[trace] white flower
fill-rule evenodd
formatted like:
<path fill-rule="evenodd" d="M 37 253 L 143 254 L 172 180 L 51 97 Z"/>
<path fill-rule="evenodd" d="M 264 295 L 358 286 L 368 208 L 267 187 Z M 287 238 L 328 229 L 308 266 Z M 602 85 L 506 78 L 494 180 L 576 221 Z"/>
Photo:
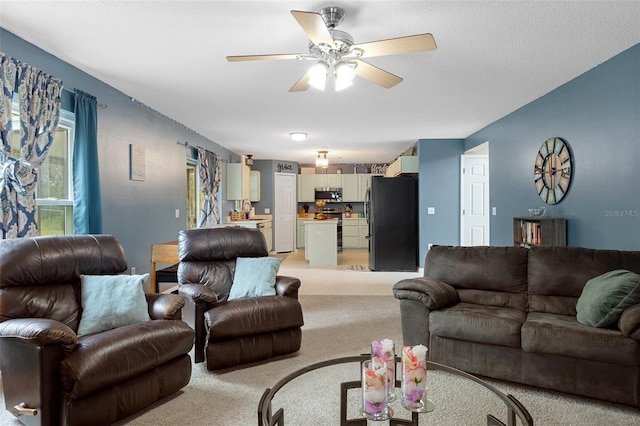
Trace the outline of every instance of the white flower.
<path fill-rule="evenodd" d="M 424 345 L 420 344 L 415 346 L 412 349 L 414 355 L 419 359 L 426 359 L 426 354 L 428 350 Z"/>
<path fill-rule="evenodd" d="M 393 354 L 394 346 L 394 344 L 392 340 L 388 339 L 383 339 L 381 342 L 384 352 L 388 354 Z"/>

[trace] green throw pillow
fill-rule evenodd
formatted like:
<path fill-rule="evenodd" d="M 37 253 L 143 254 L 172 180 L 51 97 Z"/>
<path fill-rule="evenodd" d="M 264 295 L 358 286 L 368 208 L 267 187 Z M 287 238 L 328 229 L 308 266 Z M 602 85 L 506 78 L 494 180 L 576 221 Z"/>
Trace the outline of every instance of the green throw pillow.
<path fill-rule="evenodd" d="M 260 296 L 272 296 L 276 294 L 275 289 L 276 276 L 282 259 L 273 257 L 260 257 L 256 258 L 237 258 L 236 263 L 235 273 L 228 300 Z"/>
<path fill-rule="evenodd" d="M 640 275 L 627 270 L 614 270 L 593 278 L 587 282 L 577 302 L 577 321 L 583 324 L 595 327 L 608 327 L 616 323 L 625 309 L 640 302 Z"/>
<path fill-rule="evenodd" d="M 121 326 L 133 324 L 150 320 L 146 298 L 144 293 L 143 284 L 147 281 L 149 274 L 142 275 L 109 275 L 105 276 L 93 275 L 81 275 L 81 302 L 83 310 L 77 334 L 79 336 L 87 335 L 116 328 Z"/>

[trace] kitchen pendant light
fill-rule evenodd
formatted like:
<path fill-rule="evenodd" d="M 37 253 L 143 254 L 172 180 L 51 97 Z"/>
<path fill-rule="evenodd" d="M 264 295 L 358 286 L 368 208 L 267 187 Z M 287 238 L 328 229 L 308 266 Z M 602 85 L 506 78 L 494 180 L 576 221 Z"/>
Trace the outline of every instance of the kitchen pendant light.
<path fill-rule="evenodd" d="M 318 151 L 315 164 L 317 169 L 318 168 L 328 168 L 329 163 L 327 157 L 328 151 Z"/>

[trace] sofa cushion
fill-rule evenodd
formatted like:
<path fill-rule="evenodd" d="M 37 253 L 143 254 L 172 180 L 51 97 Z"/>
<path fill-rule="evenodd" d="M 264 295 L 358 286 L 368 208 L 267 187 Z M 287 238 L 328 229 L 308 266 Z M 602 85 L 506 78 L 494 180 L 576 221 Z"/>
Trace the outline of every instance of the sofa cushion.
<path fill-rule="evenodd" d="M 535 312 L 529 313 L 522 329 L 522 349 L 528 352 L 558 355 L 588 360 L 634 366 L 638 365 L 640 361 L 640 345 L 619 331 L 615 330 L 590 327 L 579 323 L 575 317 L 548 313 Z"/>
<path fill-rule="evenodd" d="M 451 285 L 457 289 L 461 288 L 509 292 L 514 293 L 527 293 L 527 263 L 528 249 L 520 247 L 469 247 L 433 246 L 427 254 L 425 266 L 425 277 L 432 277 Z"/>
<path fill-rule="evenodd" d="M 194 332 L 184 321 L 152 320 L 146 322 L 125 326 L 80 338 L 74 351 L 62 361 L 61 370 L 63 389 L 74 398 L 78 398 L 109 386 L 117 384 L 129 378 L 154 369 L 167 362 L 190 351 L 193 345 Z"/>
<path fill-rule="evenodd" d="M 275 287 L 276 277 L 282 259 L 273 257 L 244 258 L 240 257 L 236 259 L 236 264 L 234 276 L 228 299 L 231 300 L 248 297 L 271 296 L 276 295 Z"/>
<path fill-rule="evenodd" d="M 82 312 L 78 328 L 77 335 L 82 336 L 140 322 L 149 321 L 148 306 L 144 293 L 143 284 L 147 281 L 149 274 L 142 275 L 81 275 L 81 298 Z"/>
<path fill-rule="evenodd" d="M 451 307 L 431 312 L 429 316 L 429 330 L 432 335 L 454 339 L 480 343 L 520 348 L 520 329 L 526 317 L 525 313 L 519 310 L 508 308 L 504 308 L 466 303 L 460 303 Z"/>
<path fill-rule="evenodd" d="M 578 247 L 537 246 L 529 248 L 528 276 L 529 291 L 533 294 L 556 296 L 568 296 L 578 298 L 581 294 L 583 288 L 588 280 L 609 271 L 617 269 L 626 269 L 640 274 L 640 251 L 601 250 Z"/>
<path fill-rule="evenodd" d="M 303 323 L 303 318 L 301 306 L 298 300 L 290 297 L 276 296 L 265 296 L 261 297 L 238 299 L 220 303 L 205 313 L 205 320 L 209 337 L 209 342 L 288 329 L 301 327 Z"/>
<path fill-rule="evenodd" d="M 640 302 L 640 275 L 627 270 L 620 269 L 611 271 L 589 280 L 586 284 L 577 302 L 576 308 L 578 321 L 583 324 L 595 327 L 609 327 L 617 322 L 625 309 Z"/>

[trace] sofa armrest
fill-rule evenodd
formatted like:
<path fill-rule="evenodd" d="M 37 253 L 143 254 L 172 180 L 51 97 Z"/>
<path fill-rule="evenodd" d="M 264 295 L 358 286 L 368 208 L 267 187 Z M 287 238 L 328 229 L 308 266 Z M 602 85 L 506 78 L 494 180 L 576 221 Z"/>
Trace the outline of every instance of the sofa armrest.
<path fill-rule="evenodd" d="M 172 294 L 149 293 L 145 295 L 148 303 L 149 308 L 148 308 L 150 319 L 162 319 L 166 320 L 179 319 L 181 318 L 181 310 L 185 303 L 184 298 L 178 295 Z"/>
<path fill-rule="evenodd" d="M 285 276 L 276 276 L 276 282 L 275 286 L 276 294 L 282 296 L 291 297 L 297 299 L 298 297 L 298 290 L 301 284 L 300 280 L 297 278 Z"/>
<path fill-rule="evenodd" d="M 49 319 L 37 318 L 22 318 L 9 320 L 0 323 L 0 337 L 5 338 L 16 338 L 31 342 L 37 345 L 44 346 L 55 345 L 72 346 L 76 344 L 77 340 L 77 335 L 71 328 L 61 322 Z"/>
<path fill-rule="evenodd" d="M 210 288 L 201 284 L 181 284 L 179 287 L 179 294 L 191 300 L 195 303 L 199 303 L 214 304 L 219 300 L 217 294 Z"/>
<path fill-rule="evenodd" d="M 457 293 L 453 286 L 436 279 L 428 277 L 417 277 L 402 280 L 396 283 L 393 288 L 393 294 L 398 299 L 407 299 L 416 301 L 424 304 L 430 310 L 434 310 L 450 306 L 459 302 L 459 298 Z"/>
<path fill-rule="evenodd" d="M 624 310 L 618 322 L 618 327 L 622 333 L 623 333 L 634 340 L 640 342 L 640 304 L 635 304 Z"/>

